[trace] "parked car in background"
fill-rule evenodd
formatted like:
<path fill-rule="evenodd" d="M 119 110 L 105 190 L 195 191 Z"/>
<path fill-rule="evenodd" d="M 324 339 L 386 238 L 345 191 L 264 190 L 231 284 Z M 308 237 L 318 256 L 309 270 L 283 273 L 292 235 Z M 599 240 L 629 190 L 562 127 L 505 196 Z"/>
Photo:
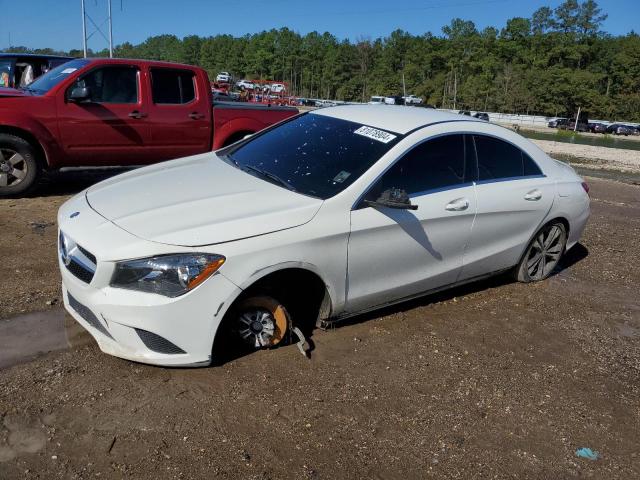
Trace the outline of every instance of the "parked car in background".
<path fill-rule="evenodd" d="M 551 120 L 550 120 L 547 125 L 550 128 L 559 128 L 562 126 L 566 127 L 567 123 L 568 125 L 568 120 L 565 118 L 555 118 Z"/>
<path fill-rule="evenodd" d="M 636 130 L 634 127 L 627 125 L 616 123 L 615 124 L 609 125 L 606 130 L 608 133 L 616 135 L 623 135 L 625 136 L 634 135 Z"/>
<path fill-rule="evenodd" d="M 244 79 L 237 81 L 236 86 L 237 88 L 249 90 L 254 90 L 255 86 L 255 84 L 251 81 Z"/>
<path fill-rule="evenodd" d="M 384 104 L 385 102 L 385 97 L 381 96 L 372 96 L 369 101 L 368 104 Z"/>
<path fill-rule="evenodd" d="M 477 118 L 484 121 L 489 121 L 489 116 L 487 113 L 483 112 L 477 112 L 472 116 L 475 118 Z"/>
<path fill-rule="evenodd" d="M 227 72 L 221 72 L 217 74 L 216 78 L 216 82 L 221 83 L 230 83 L 232 80 L 232 76 Z"/>
<path fill-rule="evenodd" d="M 384 103 L 388 105 L 404 105 L 404 101 L 402 96 L 396 95 L 398 96 L 386 96 L 384 99 Z"/>
<path fill-rule="evenodd" d="M 405 105 L 418 105 L 423 103 L 423 102 L 422 98 L 415 95 L 410 95 L 402 97 Z"/>
<path fill-rule="evenodd" d="M 584 122 L 578 121 L 577 126 L 575 120 L 569 120 L 567 124 L 563 126 L 559 126 L 558 128 L 570 131 L 585 132 L 589 132 L 588 122 Z"/>
<path fill-rule="evenodd" d="M 607 125 L 604 124 L 599 122 L 592 122 L 588 123 L 588 128 L 591 133 L 607 133 Z"/>
<path fill-rule="evenodd" d="M 142 165 L 205 152 L 227 145 L 297 113 L 296 108 L 226 102 L 213 104 L 210 81 L 205 71 L 197 67 L 155 61 L 93 58 L 72 60 L 51 70 L 24 89 L 2 89 L 0 102 L 0 196 L 22 194 L 35 185 L 43 170 L 53 170 L 66 167 Z"/>
<path fill-rule="evenodd" d="M 0 87 L 11 88 L 26 87 L 43 74 L 56 67 L 74 58 L 70 57 L 49 55 L 26 54 L 0 53 Z"/>
<path fill-rule="evenodd" d="M 322 109 L 303 114 L 219 151 L 147 167 L 101 182 L 69 200 L 59 209 L 59 264 L 65 308 L 97 341 L 102 351 L 122 358 L 159 365 L 207 365 L 220 354 L 221 347 L 239 351 L 275 347 L 302 331 L 446 288 L 509 271 L 520 282 L 542 281 L 550 276 L 566 251 L 578 243 L 589 216 L 588 187 L 569 165 L 553 160 L 528 140 L 510 130 L 471 118 L 427 109 L 360 105 Z"/>
<path fill-rule="evenodd" d="M 278 94 L 282 93 L 286 91 L 286 86 L 282 83 L 274 83 L 270 85 L 270 89 L 271 93 Z"/>
<path fill-rule="evenodd" d="M 457 113 L 460 115 L 469 116 L 471 116 L 471 112 L 466 110 L 461 110 Z"/>

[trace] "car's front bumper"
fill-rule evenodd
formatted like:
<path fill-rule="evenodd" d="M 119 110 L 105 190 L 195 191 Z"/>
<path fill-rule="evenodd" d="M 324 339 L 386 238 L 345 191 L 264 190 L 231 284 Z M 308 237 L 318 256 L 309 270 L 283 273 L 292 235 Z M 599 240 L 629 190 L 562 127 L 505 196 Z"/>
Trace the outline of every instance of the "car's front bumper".
<path fill-rule="evenodd" d="M 58 220 L 61 230 L 87 254 L 95 271 L 86 275 L 66 266 L 59 249 L 58 260 L 61 273 L 64 304 L 66 309 L 96 340 L 101 350 L 114 356 L 145 363 L 170 366 L 202 365 L 210 363 L 213 343 L 217 329 L 229 306 L 240 292 L 239 288 L 224 276 L 223 272 L 217 272 L 192 291 L 174 298 L 108 286 L 115 266 L 113 254 L 126 258 L 169 253 L 184 253 L 187 249 L 144 241 L 126 232 L 97 214 L 78 196 L 61 208 Z"/>

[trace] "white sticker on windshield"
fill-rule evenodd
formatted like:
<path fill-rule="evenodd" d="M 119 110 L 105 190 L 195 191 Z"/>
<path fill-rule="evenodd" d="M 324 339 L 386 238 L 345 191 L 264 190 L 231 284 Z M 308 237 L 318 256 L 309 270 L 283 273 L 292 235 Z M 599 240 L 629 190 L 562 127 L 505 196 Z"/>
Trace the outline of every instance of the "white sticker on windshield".
<path fill-rule="evenodd" d="M 64 74 L 68 74 L 72 73 L 78 69 L 76 68 L 66 68 L 60 73 Z"/>
<path fill-rule="evenodd" d="M 363 126 L 354 131 L 354 133 L 360 135 L 379 141 L 386 144 L 395 139 L 397 135 L 394 135 L 385 131 L 370 127 L 366 126 Z"/>

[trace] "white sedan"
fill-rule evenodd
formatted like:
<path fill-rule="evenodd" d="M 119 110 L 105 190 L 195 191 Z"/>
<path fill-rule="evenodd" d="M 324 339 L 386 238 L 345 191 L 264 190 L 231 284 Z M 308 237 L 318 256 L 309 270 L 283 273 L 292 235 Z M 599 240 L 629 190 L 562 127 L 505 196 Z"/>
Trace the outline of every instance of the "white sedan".
<path fill-rule="evenodd" d="M 567 249 L 577 244 L 589 216 L 588 186 L 570 167 L 547 156 L 543 151 L 513 131 L 472 118 L 425 109 L 362 105 L 333 107 L 302 114 L 216 152 L 172 161 L 132 171 L 92 186 L 65 203 L 59 211 L 59 256 L 65 308 L 93 335 L 104 352 L 132 360 L 161 365 L 206 365 L 219 354 L 221 345 L 252 349 L 272 347 L 290 340 L 294 331 L 320 326 L 363 312 L 505 271 L 524 282 L 543 280 L 550 275 Z"/>

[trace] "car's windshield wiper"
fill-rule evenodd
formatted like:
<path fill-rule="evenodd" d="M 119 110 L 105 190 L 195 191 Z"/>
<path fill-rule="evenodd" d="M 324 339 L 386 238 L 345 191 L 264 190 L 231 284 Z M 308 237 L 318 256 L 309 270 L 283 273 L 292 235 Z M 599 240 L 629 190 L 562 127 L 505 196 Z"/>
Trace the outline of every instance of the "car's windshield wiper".
<path fill-rule="evenodd" d="M 243 165 L 239 167 L 243 170 L 255 172 L 261 176 L 269 179 L 292 191 L 296 192 L 296 189 L 283 179 L 274 174 L 258 168 L 250 165 Z"/>
<path fill-rule="evenodd" d="M 29 91 L 27 92 L 36 93 L 41 92 L 41 90 L 32 88 L 33 87 L 24 86 L 23 87 L 19 87 L 20 90 Z"/>

